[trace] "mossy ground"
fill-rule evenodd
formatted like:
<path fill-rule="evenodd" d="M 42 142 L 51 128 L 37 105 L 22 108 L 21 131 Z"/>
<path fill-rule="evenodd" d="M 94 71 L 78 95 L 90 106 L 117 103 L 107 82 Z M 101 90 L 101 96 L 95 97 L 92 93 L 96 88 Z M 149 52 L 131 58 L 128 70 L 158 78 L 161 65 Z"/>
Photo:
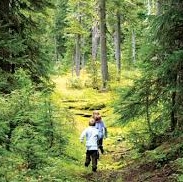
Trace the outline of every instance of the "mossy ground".
<path fill-rule="evenodd" d="M 52 79 L 56 83 L 56 88 L 52 98 L 54 102 L 57 102 L 61 107 L 65 108 L 65 110 L 72 118 L 73 123 L 69 123 L 73 125 L 73 130 L 70 130 L 69 137 L 69 142 L 66 149 L 66 153 L 67 155 L 77 159 L 79 161 L 70 161 L 70 167 L 68 164 L 67 159 L 63 161 L 65 164 L 65 168 L 62 166 L 68 175 L 70 175 L 70 171 L 72 171 L 72 176 L 81 181 L 87 181 L 87 175 L 91 175 L 91 167 L 87 168 L 84 167 L 85 153 L 85 148 L 84 144 L 80 144 L 79 137 L 83 129 L 88 126 L 88 121 L 92 114 L 93 110 L 99 109 L 104 121 L 107 126 L 108 130 L 108 138 L 104 140 L 105 155 L 101 154 L 98 163 L 98 173 L 105 171 L 110 171 L 118 169 L 122 164 L 118 161 L 122 157 L 121 153 L 126 150 L 125 141 L 122 142 L 122 131 L 120 127 L 115 127 L 111 124 L 115 122 L 115 116 L 113 113 L 113 109 L 111 106 L 111 101 L 113 101 L 114 94 L 110 91 L 104 92 L 100 92 L 91 88 L 77 89 L 67 88 L 67 77 L 56 77 Z"/>
<path fill-rule="evenodd" d="M 133 124 L 126 127 L 122 127 L 113 125 L 117 117 L 113 112 L 112 102 L 116 97 L 115 93 L 111 90 L 104 92 L 98 92 L 100 91 L 84 87 L 79 89 L 69 88 L 67 82 L 68 77 L 54 77 L 53 80 L 56 84 L 56 88 L 52 100 L 65 110 L 64 114 L 68 116 L 65 123 L 69 125 L 67 133 L 68 135 L 68 143 L 65 152 L 65 156 L 60 164 L 60 168 L 56 168 L 65 176 L 64 181 L 73 182 L 91 181 L 108 182 L 130 182 L 145 181 L 150 182 L 175 181 L 178 175 L 179 182 L 183 179 L 179 170 L 179 176 L 177 172 L 181 165 L 182 158 L 179 158 L 180 155 L 176 153 L 181 147 L 179 142 L 170 141 L 162 145 L 154 150 L 139 154 L 136 150 L 132 150 L 130 144 L 126 141 L 124 136 L 133 128 L 138 127 Z M 85 146 L 79 142 L 79 137 L 83 129 L 88 126 L 88 122 L 93 110 L 99 109 L 106 124 L 108 129 L 108 138 L 104 140 L 105 155 L 101 155 L 98 163 L 98 170 L 95 174 L 91 172 L 91 165 L 87 168 L 84 167 L 85 153 Z M 170 154 L 174 153 L 170 149 L 172 144 L 176 143 L 177 149 L 171 158 Z M 131 84 L 131 82 L 126 79 L 122 84 L 126 85 Z M 115 88 L 115 84 L 110 86 Z M 170 158 L 168 158 L 168 153 Z"/>

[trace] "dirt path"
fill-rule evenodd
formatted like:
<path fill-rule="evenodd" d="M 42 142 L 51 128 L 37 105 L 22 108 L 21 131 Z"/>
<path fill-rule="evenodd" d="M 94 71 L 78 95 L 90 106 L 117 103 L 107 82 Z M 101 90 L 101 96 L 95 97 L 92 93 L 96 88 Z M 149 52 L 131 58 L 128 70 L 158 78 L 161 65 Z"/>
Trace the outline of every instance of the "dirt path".
<path fill-rule="evenodd" d="M 133 159 L 135 154 L 133 153 L 134 151 L 130 150 L 122 136 L 123 130 L 119 127 L 111 127 L 109 123 L 113 120 L 115 116 L 111 113 L 112 107 L 106 103 L 113 99 L 109 93 L 98 93 L 92 90 L 88 90 L 84 89 L 79 90 L 67 89 L 67 83 L 66 78 L 60 77 L 55 77 L 54 81 L 56 84 L 56 92 L 61 95 L 59 102 L 62 102 L 62 105 L 65 105 L 68 110 L 68 115 L 72 114 L 75 126 L 79 134 L 88 124 L 88 120 L 91 114 L 92 114 L 92 110 L 100 108 L 101 113 L 108 127 L 108 138 L 104 140 L 104 146 L 105 152 L 103 156 L 101 153 L 98 163 L 98 171 L 95 173 L 91 172 L 91 165 L 86 170 L 83 165 L 85 158 L 84 148 L 79 152 L 81 152 L 80 156 L 84 156 L 81 160 L 81 167 L 82 171 L 77 174 L 79 179 L 82 181 L 90 182 L 155 182 L 165 182 L 172 181 L 172 179 L 169 180 L 168 176 L 172 174 L 172 169 L 170 165 L 167 165 L 160 169 L 157 168 L 156 162 L 146 162 L 144 159 L 139 158 L 137 162 Z M 141 163 L 142 160 L 144 160 L 142 164 Z"/>
<path fill-rule="evenodd" d="M 118 135 L 114 136 L 116 137 L 110 136 L 110 131 L 115 129 L 110 127 L 108 128 L 109 132 L 109 138 L 108 138 L 104 140 L 104 146 L 105 152 L 104 154 L 100 154 L 100 158 L 98 162 L 98 171 L 95 173 L 91 172 L 91 165 L 88 170 L 87 168 L 87 173 L 81 175 L 87 182 L 91 181 L 96 182 L 123 182 L 123 176 L 121 176 L 122 172 L 122 170 L 121 170 L 127 160 L 130 160 L 130 153 L 127 148 L 125 141 L 119 138 L 122 136 L 116 136 Z"/>
<path fill-rule="evenodd" d="M 108 131 L 108 138 L 104 140 L 104 146 L 105 152 L 103 156 L 101 153 L 98 163 L 98 171 L 95 173 L 91 172 L 91 166 L 84 170 L 84 172 L 78 174 L 80 179 L 87 182 L 132 182 L 173 182 L 174 180 L 168 177 L 174 172 L 172 166 L 168 164 L 159 167 L 157 161 L 150 162 L 146 162 L 145 157 L 134 160 L 134 151 L 129 149 L 129 147 L 124 139 L 122 135 L 123 133 L 122 129 L 118 127 L 111 127 L 110 122 L 116 117 L 110 115 L 112 110 L 111 106 L 105 104 L 112 99 L 110 93 L 98 93 L 92 90 L 80 90 L 68 89 L 66 85 L 66 78 L 55 77 L 54 81 L 56 84 L 56 91 L 62 95 L 62 104 L 66 104 L 67 108 L 69 108 L 69 114 L 72 113 L 76 127 L 79 134 L 88 124 L 88 120 L 93 110 L 101 107 L 101 112 L 104 113 L 103 118 L 107 121 Z M 83 153 L 83 164 L 85 158 Z"/>
<path fill-rule="evenodd" d="M 100 154 L 100 158 L 98 162 L 98 170 L 95 174 L 91 172 L 91 166 L 88 167 L 85 172 L 81 174 L 83 180 L 88 181 L 97 181 L 102 182 L 115 181 L 119 180 L 122 181 L 122 177 L 120 177 L 120 169 L 124 164 L 123 159 L 126 154 L 127 148 L 125 142 L 120 134 L 122 133 L 121 128 L 114 127 L 110 127 L 110 121 L 114 118 L 108 118 L 109 122 L 105 124 L 108 126 L 108 138 L 104 140 L 104 146 L 105 152 L 104 154 Z M 90 93 L 84 90 L 78 90 L 68 89 L 66 85 L 66 78 L 60 77 L 56 77 L 52 79 L 56 84 L 56 92 L 61 94 L 64 99 L 64 103 L 73 115 L 75 122 L 76 127 L 79 134 L 88 124 L 88 120 L 92 112 L 92 108 L 88 108 L 88 105 L 94 109 L 98 109 L 100 103 L 101 105 L 105 105 L 108 100 L 110 100 L 110 93 L 104 93 L 104 94 L 89 90 Z M 109 114 L 110 108 L 103 107 L 101 110 L 101 113 L 105 113 L 104 120 Z M 96 99 L 98 102 L 97 104 Z"/>

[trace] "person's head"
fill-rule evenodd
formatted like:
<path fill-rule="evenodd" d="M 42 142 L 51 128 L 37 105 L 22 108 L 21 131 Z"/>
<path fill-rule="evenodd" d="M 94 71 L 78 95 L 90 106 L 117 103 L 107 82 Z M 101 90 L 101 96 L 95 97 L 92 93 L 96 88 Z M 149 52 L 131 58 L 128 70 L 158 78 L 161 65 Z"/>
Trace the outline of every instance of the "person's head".
<path fill-rule="evenodd" d="M 93 118 L 94 118 L 99 115 L 100 115 L 99 111 L 95 110 L 94 112 L 93 110 L 93 116 L 92 114 Z"/>
<path fill-rule="evenodd" d="M 94 119 L 95 119 L 96 122 L 100 122 L 101 120 L 101 115 L 96 115 Z"/>
<path fill-rule="evenodd" d="M 94 119 L 90 119 L 89 122 L 89 126 L 95 126 L 95 120 Z"/>
<path fill-rule="evenodd" d="M 94 110 L 93 113 L 92 118 L 93 116 L 93 119 L 97 122 L 101 120 L 101 116 L 98 110 Z"/>
<path fill-rule="evenodd" d="M 98 110 L 94 110 L 93 113 L 93 115 L 99 115 L 100 114 Z"/>

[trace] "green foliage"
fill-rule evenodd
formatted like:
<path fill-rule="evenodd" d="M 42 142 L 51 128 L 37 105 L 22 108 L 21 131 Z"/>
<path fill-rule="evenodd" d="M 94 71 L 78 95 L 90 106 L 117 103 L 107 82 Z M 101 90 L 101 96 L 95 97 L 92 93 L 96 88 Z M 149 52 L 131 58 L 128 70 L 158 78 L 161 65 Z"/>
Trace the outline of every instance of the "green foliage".
<path fill-rule="evenodd" d="M 86 84 L 84 84 L 88 87 L 94 88 L 95 89 L 99 89 L 99 88 L 101 84 L 101 80 L 100 69 L 101 65 L 98 60 L 94 60 L 96 61 L 90 61 L 86 66 L 87 73 L 91 76 L 86 80 Z"/>
<path fill-rule="evenodd" d="M 141 152 L 146 148 L 149 141 L 149 137 L 150 137 L 149 133 L 145 130 L 142 130 L 142 131 L 138 129 L 139 130 L 132 129 L 134 130 L 130 130 L 129 132 L 130 134 L 125 135 L 125 137 L 129 143 L 130 144 L 132 145 L 140 151 L 138 152 Z"/>
<path fill-rule="evenodd" d="M 58 1 L 54 0 L 48 1 L 38 1 L 26 0 L 22 1 L 3 1 L 8 3 L 7 9 L 0 8 L 0 16 L 2 20 L 0 24 L 0 59 L 1 63 L 0 76 L 0 158 L 1 162 L 0 171 L 0 181 L 81 181 L 79 174 L 85 170 L 80 168 L 83 158 L 81 154 L 84 148 L 75 137 L 79 134 L 75 131 L 75 121 L 70 107 L 74 108 L 76 112 L 81 109 L 84 116 L 86 111 L 97 109 L 103 109 L 108 112 L 106 108 L 111 98 L 108 93 L 99 95 L 97 91 L 90 88 L 99 89 L 101 84 L 100 65 L 98 61 L 91 63 L 91 34 L 92 22 L 99 18 L 93 8 L 97 2 L 88 0 L 82 1 Z M 168 127 L 179 129 L 182 125 L 182 95 L 183 91 L 182 80 L 182 59 L 183 55 L 182 46 L 182 10 L 180 4 L 168 1 L 165 4 L 164 11 L 160 16 L 147 18 L 143 9 L 143 1 L 107 1 L 107 35 L 108 53 L 107 57 L 109 65 L 111 83 L 110 88 L 118 89 L 118 84 L 127 85 L 114 94 L 119 96 L 119 100 L 115 104 L 115 114 L 119 116 L 119 123 L 124 124 L 128 131 L 124 135 L 128 142 L 133 144 L 141 151 L 155 141 L 155 137 L 164 137 Z M 66 94 L 55 102 L 52 97 L 52 93 L 54 85 L 49 82 L 49 75 L 53 69 L 55 60 L 60 61 L 56 68 L 59 73 L 65 73 L 73 67 L 76 34 L 81 36 L 81 55 L 85 62 L 82 66 L 87 66 L 88 77 L 84 81 L 80 78 L 72 78 L 67 80 Z M 123 72 L 126 76 L 121 83 L 112 83 L 116 78 L 116 69 L 114 65 L 113 42 L 114 25 L 116 20 L 116 10 L 123 14 L 121 34 L 122 38 Z M 136 34 L 136 50 L 138 51 L 142 43 L 142 38 L 150 35 L 154 38 L 144 41 L 137 58 L 141 61 L 139 67 L 141 71 L 141 76 L 135 79 L 133 84 L 125 84 L 126 78 L 130 77 L 124 69 L 132 67 L 131 33 L 133 29 Z M 161 167 L 167 161 L 173 159 L 178 155 L 182 155 L 182 146 L 180 145 L 166 153 L 160 152 L 151 153 L 150 160 L 156 161 L 157 167 Z M 64 98 L 74 100 L 72 106 L 60 101 Z M 182 132 L 177 130 L 170 136 L 179 136 Z M 150 29 L 149 22 L 152 18 L 151 32 L 142 31 Z M 171 126 L 173 119 L 178 119 L 175 126 Z M 117 119 L 111 115 L 108 120 L 113 120 Z M 51 9 L 54 3 L 57 6 L 55 10 Z M 179 176 L 180 182 L 183 176 Z M 85 91 L 81 90 L 86 87 Z"/>
<path fill-rule="evenodd" d="M 1 26 L 5 27 L 0 30 L 1 41 L 0 42 L 0 57 L 2 64 L 0 66 L 6 76 L 8 76 L 3 79 L 7 79 L 8 88 L 2 88 L 3 93 L 8 93 L 13 90 L 14 82 L 14 78 L 10 78 L 9 74 L 13 74 L 17 69 L 21 68 L 28 71 L 31 76 L 30 78 L 36 83 L 40 83 L 44 77 L 44 79 L 48 79 L 48 75 L 51 69 L 51 54 L 48 54 L 49 50 L 51 52 L 48 41 L 44 40 L 50 38 L 45 32 L 47 24 L 48 15 L 46 12 L 48 8 L 53 8 L 52 2 L 44 1 L 35 2 L 31 1 L 17 2 L 11 1 L 8 6 L 4 9 L 0 11 L 0 16 L 4 18 L 4 21 L 1 21 Z M 13 83 L 12 88 L 10 85 Z M 6 6 L 8 4 L 5 2 Z"/>
<path fill-rule="evenodd" d="M 143 123 L 145 119 L 147 128 L 146 128 L 150 135 L 165 133 L 170 130 L 175 131 L 175 128 L 179 128 L 178 123 L 182 123 L 182 101 L 181 103 L 183 90 L 182 83 L 182 71 L 180 68 L 182 65 L 181 57 L 182 59 L 182 38 L 178 39 L 177 35 L 180 33 L 176 25 L 178 24 L 182 27 L 182 14 L 180 9 L 176 3 L 172 2 L 171 7 L 168 1 L 166 9 L 160 16 L 155 17 L 151 17 L 153 21 L 150 31 L 147 31 L 148 36 L 142 47 L 140 55 L 142 59 L 139 65 L 141 72 L 141 77 L 135 80 L 133 85 L 127 88 L 124 88 L 119 91 L 119 99 L 115 106 L 115 111 L 119 114 L 120 118 L 119 119 L 121 123 L 125 124 L 129 122 L 139 122 Z M 179 45 L 175 43 L 179 41 Z M 141 124 L 141 128 L 145 127 Z"/>
<path fill-rule="evenodd" d="M 63 116 L 60 116 L 58 111 L 51 101 L 50 92 L 38 92 L 31 81 L 29 76 L 22 70 L 19 70 L 15 75 L 17 82 L 17 89 L 10 94 L 5 96 L 1 95 L 0 99 L 1 111 L 0 121 L 1 125 L 0 132 L 1 135 L 0 140 L 0 148 L 1 156 L 3 159 L 1 167 L 1 180 L 15 181 L 19 179 L 19 181 L 25 181 L 25 179 L 30 177 L 32 171 L 36 170 L 38 171 L 45 166 L 49 165 L 47 158 L 51 153 L 52 157 L 62 154 L 65 148 L 66 140 L 62 131 L 62 120 Z M 18 170 L 13 170 L 14 167 Z M 33 180 L 34 177 L 30 179 Z M 12 178 L 14 175 L 14 179 Z M 5 170 L 8 169 L 9 171 Z"/>
<path fill-rule="evenodd" d="M 183 158 L 180 158 L 176 160 L 176 164 L 178 171 L 179 175 L 178 173 L 177 178 L 178 182 L 179 182 L 183 181 L 183 164 L 182 166 L 183 162 Z"/>
<path fill-rule="evenodd" d="M 81 89 L 82 89 L 83 85 L 81 80 L 78 78 L 70 78 L 67 82 L 67 88 Z"/>
<path fill-rule="evenodd" d="M 56 53 L 59 59 L 59 57 L 62 57 L 63 59 L 64 54 L 66 51 L 66 38 L 64 34 L 64 30 L 67 24 L 66 18 L 68 9 L 68 0 L 63 0 L 65 1 L 57 1 L 57 6 L 55 12 L 55 31 L 54 31 L 56 43 Z"/>

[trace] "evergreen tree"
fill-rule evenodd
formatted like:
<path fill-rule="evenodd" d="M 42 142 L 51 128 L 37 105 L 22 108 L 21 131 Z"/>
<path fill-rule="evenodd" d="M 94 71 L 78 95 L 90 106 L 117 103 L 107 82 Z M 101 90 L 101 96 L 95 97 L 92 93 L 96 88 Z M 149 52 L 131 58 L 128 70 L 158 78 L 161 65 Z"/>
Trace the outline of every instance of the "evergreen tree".
<path fill-rule="evenodd" d="M 121 97 L 115 110 L 119 113 L 121 123 L 138 120 L 138 118 L 146 118 L 147 127 L 150 134 L 158 134 L 161 132 L 165 132 L 169 131 L 169 127 L 173 131 L 177 130 L 177 129 L 182 131 L 182 97 L 183 93 L 182 80 L 182 45 L 183 40 L 181 32 L 183 25 L 182 16 L 183 18 L 182 2 L 168 1 L 164 4 L 162 14 L 154 15 L 150 32 L 147 32 L 150 36 L 141 49 L 143 58 L 141 63 L 141 77 L 135 81 L 133 86 L 122 92 Z"/>
<path fill-rule="evenodd" d="M 102 82 L 102 88 L 106 89 L 105 88 L 107 87 L 107 83 L 109 79 L 108 71 L 107 54 L 106 37 L 106 1 L 104 0 L 99 0 L 100 14 L 99 12 L 100 16 L 100 42 L 101 48 L 100 46 L 101 52 L 101 66 Z"/>
<path fill-rule="evenodd" d="M 40 2 L 32 1 L 26 1 L 22 2 L 13 0 L 11 1 L 7 0 L 5 1 L 1 1 L 0 7 L 1 27 L 0 34 L 1 38 L 0 47 L 0 58 L 2 63 L 1 66 L 2 71 L 7 73 L 11 73 L 7 79 L 7 85 L 12 85 L 12 78 L 11 74 L 15 72 L 18 68 L 22 68 L 29 71 L 33 80 L 36 82 L 40 82 L 42 78 L 48 78 L 48 74 L 50 69 L 51 58 L 47 55 L 47 51 L 46 44 L 43 49 L 43 46 L 45 42 L 42 34 L 44 34 L 45 26 L 41 26 L 40 23 L 46 22 L 46 13 L 47 7 L 54 7 L 51 3 L 47 1 L 38 1 Z M 5 87 L 0 89 L 4 92 L 8 91 Z"/>

